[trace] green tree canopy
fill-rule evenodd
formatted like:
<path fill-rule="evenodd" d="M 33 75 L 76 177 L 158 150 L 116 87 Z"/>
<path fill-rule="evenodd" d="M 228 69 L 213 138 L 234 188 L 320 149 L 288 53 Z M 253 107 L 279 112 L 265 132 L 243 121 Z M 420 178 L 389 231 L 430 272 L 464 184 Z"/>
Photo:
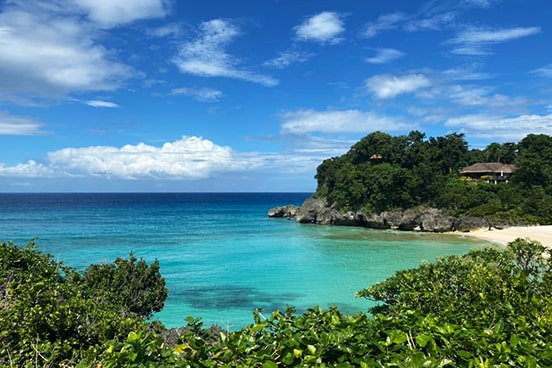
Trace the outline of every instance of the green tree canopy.
<path fill-rule="evenodd" d="M 318 184 L 315 196 L 326 197 L 333 206 L 343 210 L 359 210 L 380 212 L 391 209 L 405 209 L 422 205 L 440 208 L 456 216 L 472 215 L 489 217 L 496 221 L 516 224 L 521 222 L 548 224 L 552 223 L 552 136 L 530 134 L 518 143 L 491 143 L 484 150 L 469 149 L 464 135 L 455 133 L 440 137 L 428 137 L 418 131 L 412 131 L 408 135 L 394 136 L 381 132 L 371 133 L 360 140 L 344 155 L 326 160 L 317 168 L 316 180 Z M 516 168 L 510 183 L 497 185 L 465 180 L 460 176 L 461 169 L 478 162 L 496 162 L 514 164 Z"/>

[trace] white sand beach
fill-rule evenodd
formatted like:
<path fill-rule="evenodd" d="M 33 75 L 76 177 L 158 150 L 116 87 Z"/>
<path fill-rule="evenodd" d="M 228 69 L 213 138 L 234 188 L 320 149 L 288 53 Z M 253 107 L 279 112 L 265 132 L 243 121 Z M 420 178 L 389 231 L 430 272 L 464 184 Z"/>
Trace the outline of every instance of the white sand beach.
<path fill-rule="evenodd" d="M 540 242 L 543 245 L 552 248 L 552 225 L 548 225 L 544 226 L 511 227 L 499 230 L 500 229 L 482 229 L 464 233 L 460 233 L 464 236 L 467 236 L 496 243 L 504 244 L 504 245 L 518 238 L 522 238 Z"/>

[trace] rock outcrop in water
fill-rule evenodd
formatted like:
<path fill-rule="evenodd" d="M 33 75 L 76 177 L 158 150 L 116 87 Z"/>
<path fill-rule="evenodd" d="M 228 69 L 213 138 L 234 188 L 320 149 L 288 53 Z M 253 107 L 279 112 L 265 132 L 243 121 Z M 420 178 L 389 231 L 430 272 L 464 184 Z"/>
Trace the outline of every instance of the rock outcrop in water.
<path fill-rule="evenodd" d="M 296 217 L 297 211 L 298 211 L 300 207 L 293 205 L 285 205 L 287 206 L 276 207 L 269 210 L 268 215 L 270 217 L 277 217 L 292 218 Z"/>
<path fill-rule="evenodd" d="M 295 218 L 297 222 L 324 225 L 351 226 L 358 226 L 376 229 L 387 229 L 409 231 L 433 232 L 440 233 L 454 231 L 465 232 L 482 228 L 488 228 L 492 227 L 501 228 L 509 224 L 497 223 L 486 218 L 469 216 L 460 218 L 447 215 L 438 209 L 424 206 L 417 207 L 405 210 L 391 210 L 378 213 L 371 213 L 367 214 L 362 211 L 340 211 L 330 205 L 325 198 L 309 198 L 299 207 L 291 205 L 273 208 L 268 213 L 269 217 L 278 217 Z"/>

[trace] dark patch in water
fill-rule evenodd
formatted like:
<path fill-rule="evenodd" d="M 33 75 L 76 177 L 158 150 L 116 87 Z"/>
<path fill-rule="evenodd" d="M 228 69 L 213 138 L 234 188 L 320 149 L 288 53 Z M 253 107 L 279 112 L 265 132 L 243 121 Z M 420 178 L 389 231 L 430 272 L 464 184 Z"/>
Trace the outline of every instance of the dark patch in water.
<path fill-rule="evenodd" d="M 211 309 L 215 310 L 228 309 L 240 309 L 253 310 L 260 308 L 269 311 L 285 309 L 287 305 L 290 305 L 301 295 L 292 293 L 272 294 L 265 292 L 255 288 L 236 285 L 221 285 L 214 287 L 210 286 L 189 288 L 176 292 L 171 293 L 178 295 L 178 299 L 184 300 L 193 307 L 197 309 Z"/>

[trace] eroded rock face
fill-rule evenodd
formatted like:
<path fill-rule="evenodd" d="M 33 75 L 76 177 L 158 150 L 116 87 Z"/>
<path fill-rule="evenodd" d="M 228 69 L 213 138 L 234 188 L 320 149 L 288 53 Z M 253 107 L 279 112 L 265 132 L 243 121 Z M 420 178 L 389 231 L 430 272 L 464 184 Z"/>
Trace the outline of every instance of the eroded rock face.
<path fill-rule="evenodd" d="M 462 232 L 467 232 L 483 228 L 489 228 L 491 225 L 487 219 L 481 217 L 465 216 L 465 217 L 458 219 L 455 226 L 455 230 Z"/>
<path fill-rule="evenodd" d="M 476 217 L 466 217 L 459 219 L 445 214 L 439 209 L 423 206 L 413 208 L 405 210 L 391 210 L 380 213 L 374 213 L 366 214 L 361 211 L 353 211 L 341 212 L 331 206 L 325 198 L 309 198 L 299 207 L 291 205 L 273 208 L 269 212 L 269 217 L 282 217 L 291 218 L 295 217 L 297 222 L 324 225 L 353 226 L 359 226 L 376 229 L 389 229 L 407 231 L 413 231 L 434 232 L 438 233 L 454 231 L 470 231 L 491 226 L 487 219 Z"/>
<path fill-rule="evenodd" d="M 455 230 L 455 226 L 457 219 L 454 217 L 443 214 L 440 210 L 436 209 L 429 209 L 427 213 L 421 216 L 421 227 L 423 231 L 430 232 L 434 232 L 438 233 L 447 232 Z"/>
<path fill-rule="evenodd" d="M 276 207 L 269 210 L 268 212 L 268 216 L 271 217 L 276 217 L 293 218 L 296 216 L 297 212 L 299 209 L 299 207 L 294 205 L 286 205 L 284 206 Z"/>
<path fill-rule="evenodd" d="M 369 213 L 371 214 L 363 214 L 362 213 L 364 226 L 375 229 L 390 229 L 389 225 L 386 221 L 383 215 L 384 214 Z"/>
<path fill-rule="evenodd" d="M 332 225 L 332 216 L 331 212 L 334 211 L 329 205 L 325 198 L 308 198 L 299 209 L 296 216 L 296 221 L 300 223 L 311 223 L 325 225 Z"/>

